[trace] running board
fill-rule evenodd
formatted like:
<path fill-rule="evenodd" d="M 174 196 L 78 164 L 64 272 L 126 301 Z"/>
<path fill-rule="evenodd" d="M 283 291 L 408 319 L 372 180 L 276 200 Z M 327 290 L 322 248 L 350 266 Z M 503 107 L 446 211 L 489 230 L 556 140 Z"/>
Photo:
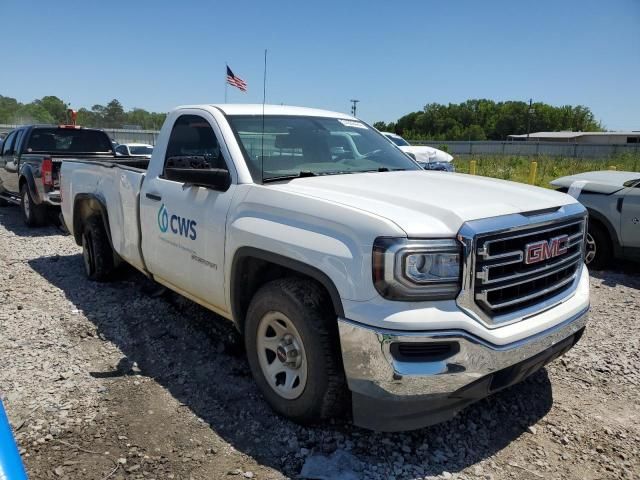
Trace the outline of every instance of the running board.
<path fill-rule="evenodd" d="M 0 193 L 0 199 L 12 204 L 16 205 L 20 205 L 20 198 L 9 194 L 4 194 Z"/>

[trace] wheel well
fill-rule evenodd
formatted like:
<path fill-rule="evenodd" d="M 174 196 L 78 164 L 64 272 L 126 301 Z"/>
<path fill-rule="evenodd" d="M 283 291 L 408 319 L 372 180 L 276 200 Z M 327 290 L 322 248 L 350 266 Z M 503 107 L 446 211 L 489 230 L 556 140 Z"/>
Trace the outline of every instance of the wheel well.
<path fill-rule="evenodd" d="M 338 292 L 333 283 L 325 274 L 314 268 L 296 261 L 267 252 L 258 251 L 261 253 L 247 254 L 237 253 L 232 266 L 231 281 L 231 302 L 233 318 L 238 328 L 242 333 L 249 304 L 254 294 L 265 284 L 276 279 L 288 277 L 295 277 L 313 281 L 323 289 L 332 303 L 333 310 L 336 316 L 345 316 Z"/>
<path fill-rule="evenodd" d="M 109 239 L 109 243 L 111 243 L 111 239 L 107 213 L 101 202 L 96 198 L 92 196 L 76 198 L 74 205 L 73 220 L 73 227 L 74 239 L 78 245 L 82 245 L 82 235 L 84 232 L 84 227 L 87 219 L 92 216 L 99 216 L 103 222 Z"/>
<path fill-rule="evenodd" d="M 611 246 L 616 250 L 619 246 L 616 232 L 607 220 L 601 217 L 601 215 L 596 212 L 589 210 L 589 223 L 595 225 L 600 228 L 606 233 Z"/>

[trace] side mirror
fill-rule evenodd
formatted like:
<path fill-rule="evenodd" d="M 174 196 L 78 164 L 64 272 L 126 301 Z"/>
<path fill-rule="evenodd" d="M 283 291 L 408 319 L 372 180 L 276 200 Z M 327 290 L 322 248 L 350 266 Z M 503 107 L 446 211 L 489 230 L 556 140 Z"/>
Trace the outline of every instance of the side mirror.
<path fill-rule="evenodd" d="M 214 168 L 208 169 L 178 168 L 168 166 L 165 170 L 165 177 L 166 179 L 190 185 L 205 187 L 220 191 L 227 191 L 231 184 L 231 177 L 229 171 L 225 169 Z"/>

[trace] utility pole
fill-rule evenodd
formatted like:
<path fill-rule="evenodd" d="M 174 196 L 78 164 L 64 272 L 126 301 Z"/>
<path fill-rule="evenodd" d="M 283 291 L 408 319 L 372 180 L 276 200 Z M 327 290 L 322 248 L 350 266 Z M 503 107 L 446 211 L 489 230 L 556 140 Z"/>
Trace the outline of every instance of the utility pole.
<path fill-rule="evenodd" d="M 356 99 L 351 99 L 350 101 L 352 104 L 351 110 L 351 114 L 355 117 L 356 117 L 357 107 L 357 103 L 359 103 L 361 101 Z"/>
<path fill-rule="evenodd" d="M 530 129 L 530 120 L 531 116 L 534 112 L 534 110 L 532 107 L 532 99 L 530 99 L 529 103 L 529 107 L 527 113 L 527 141 L 529 141 Z"/>

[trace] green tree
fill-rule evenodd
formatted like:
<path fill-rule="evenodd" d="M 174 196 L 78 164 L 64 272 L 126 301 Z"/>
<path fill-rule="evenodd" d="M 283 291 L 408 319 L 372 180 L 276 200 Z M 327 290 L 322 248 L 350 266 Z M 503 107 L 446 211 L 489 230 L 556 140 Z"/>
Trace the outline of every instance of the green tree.
<path fill-rule="evenodd" d="M 125 118 L 125 114 L 124 109 L 122 105 L 117 99 L 112 99 L 107 105 L 104 109 L 104 126 L 112 128 L 121 128 L 124 123 Z"/>
<path fill-rule="evenodd" d="M 56 122 L 49 112 L 40 105 L 33 103 L 22 105 L 16 112 L 12 123 L 20 124 L 41 123 L 51 124 Z"/>
<path fill-rule="evenodd" d="M 56 96 L 46 96 L 39 100 L 35 100 L 33 103 L 42 107 L 49 113 L 56 123 L 62 124 L 67 121 L 67 111 L 68 107 L 66 103 Z"/>
<path fill-rule="evenodd" d="M 593 114 L 587 106 L 565 106 L 557 107 L 539 102 L 532 105 L 534 111 L 529 113 L 529 103 L 521 101 L 511 101 L 497 102 L 486 99 L 471 99 L 459 104 L 450 103 L 446 105 L 437 103 L 426 104 L 421 111 L 411 112 L 401 117 L 392 129 L 388 123 L 387 128 L 403 135 L 410 139 L 447 140 L 505 140 L 509 135 L 526 133 L 528 123 L 530 123 L 530 131 L 552 131 L 567 130 L 602 131 L 602 125 L 596 121 Z"/>
<path fill-rule="evenodd" d="M 0 95 L 0 123 L 7 124 L 12 123 L 16 113 L 21 105 L 17 100 L 13 98 Z"/>

